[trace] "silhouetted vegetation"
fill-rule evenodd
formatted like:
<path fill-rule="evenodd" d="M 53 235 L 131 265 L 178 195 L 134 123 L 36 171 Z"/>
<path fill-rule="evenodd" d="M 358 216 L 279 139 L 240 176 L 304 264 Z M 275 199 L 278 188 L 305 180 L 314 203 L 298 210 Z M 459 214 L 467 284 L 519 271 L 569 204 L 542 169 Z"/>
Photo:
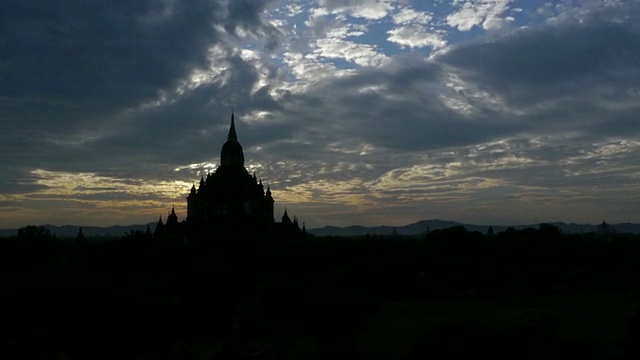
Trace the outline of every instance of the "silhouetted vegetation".
<path fill-rule="evenodd" d="M 151 230 L 132 232 L 112 241 L 97 241 L 79 232 L 75 240 L 58 240 L 42 227 L 31 226 L 21 229 L 14 238 L 0 239 L 0 284 L 3 290 L 3 337 L 0 358 L 133 359 L 257 359 L 346 358 L 401 359 L 469 357 L 503 359 L 573 358 L 588 356 L 625 359 L 637 356 L 640 332 L 638 278 L 640 274 L 640 235 L 617 233 L 608 228 L 589 234 L 564 234 L 555 226 L 544 224 L 537 228 L 483 234 L 460 227 L 431 231 L 421 236 L 314 237 L 309 235 L 236 237 L 228 235 L 203 242 L 154 237 Z"/>

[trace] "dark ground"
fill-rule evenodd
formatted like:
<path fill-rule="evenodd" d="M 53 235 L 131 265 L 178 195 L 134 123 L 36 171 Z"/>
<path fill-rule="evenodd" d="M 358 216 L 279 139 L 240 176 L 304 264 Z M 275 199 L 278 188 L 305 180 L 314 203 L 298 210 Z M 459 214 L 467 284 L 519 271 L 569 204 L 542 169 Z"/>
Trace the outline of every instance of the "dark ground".
<path fill-rule="evenodd" d="M 408 359 L 441 358 L 509 359 L 570 358 L 637 359 L 640 351 L 640 294 L 637 281 L 640 274 L 640 238 L 636 235 L 605 233 L 567 235 L 548 225 L 539 229 L 511 230 L 490 236 L 453 227 L 417 237 L 375 236 L 355 238 L 321 237 L 229 239 L 215 238 L 205 244 L 155 240 L 139 232 L 108 242 L 60 240 L 36 231 L 19 237 L 0 239 L 0 285 L 2 292 L 0 359 Z"/>

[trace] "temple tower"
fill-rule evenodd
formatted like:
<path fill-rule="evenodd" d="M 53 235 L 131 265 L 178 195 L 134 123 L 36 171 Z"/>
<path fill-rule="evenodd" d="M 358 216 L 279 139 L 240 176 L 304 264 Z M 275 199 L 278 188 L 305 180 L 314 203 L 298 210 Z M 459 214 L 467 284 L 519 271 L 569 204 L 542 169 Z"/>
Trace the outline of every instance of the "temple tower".
<path fill-rule="evenodd" d="M 236 228 L 249 227 L 258 229 L 269 227 L 274 221 L 273 213 L 274 201 L 269 187 L 265 193 L 262 181 L 258 181 L 255 175 L 250 175 L 244 165 L 244 156 L 243 149 L 237 138 L 234 114 L 232 114 L 227 141 L 223 144 L 220 154 L 220 163 L 216 170 L 201 179 L 198 187 L 193 185 L 187 199 L 187 221 L 190 225 L 225 230 L 232 230 Z"/>

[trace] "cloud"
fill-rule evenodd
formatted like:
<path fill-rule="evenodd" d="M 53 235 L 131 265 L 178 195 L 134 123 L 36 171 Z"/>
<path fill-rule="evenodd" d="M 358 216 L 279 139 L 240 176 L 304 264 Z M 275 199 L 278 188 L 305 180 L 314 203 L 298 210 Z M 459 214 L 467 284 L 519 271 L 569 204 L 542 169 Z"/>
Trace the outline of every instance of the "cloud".
<path fill-rule="evenodd" d="M 446 46 L 448 42 L 443 38 L 444 31 L 437 31 L 434 29 L 428 30 L 427 26 L 429 25 L 433 18 L 433 13 L 422 11 L 417 11 L 410 7 L 402 7 L 399 11 L 392 15 L 393 23 L 399 25 L 394 28 L 387 30 L 388 37 L 387 40 L 403 47 L 417 48 L 429 46 L 436 50 Z"/>
<path fill-rule="evenodd" d="M 64 6 L 43 1 L 9 1 L 2 4 L 2 21 L 4 25 L 0 43 L 3 58 L 1 95 L 17 98 L 42 98 L 57 101 L 68 99 L 87 102 L 99 97 L 102 104 L 127 105 L 154 98 L 159 90 L 171 87 L 194 67 L 206 66 L 206 50 L 210 43 L 216 41 L 217 35 L 211 25 L 220 14 L 221 8 L 216 2 L 202 2 L 195 6 L 180 2 L 139 2 L 115 4 L 98 2 L 74 1 L 66 2 Z"/>
<path fill-rule="evenodd" d="M 32 221 L 30 216 L 44 216 L 30 211 L 30 205 L 37 204 L 46 215 L 46 219 L 59 223 L 67 223 L 69 217 L 81 213 L 88 219 L 95 221 L 107 219 L 112 224 L 127 224 L 133 221 L 144 223 L 159 213 L 163 213 L 167 203 L 179 203 L 183 200 L 180 195 L 188 191 L 191 184 L 183 181 L 162 181 L 142 179 L 116 178 L 102 176 L 92 173 L 74 173 L 36 169 L 31 172 L 33 181 L 40 188 L 25 194 L 1 195 L 0 201 L 9 205 L 9 209 L 12 213 L 12 218 L 8 220 L 16 223 Z"/>
<path fill-rule="evenodd" d="M 617 3 L 553 6 L 545 17 L 534 17 L 535 7 L 522 12 L 540 21 L 518 28 L 502 27 L 500 33 L 492 30 L 507 17 L 512 1 L 458 1 L 450 14 L 413 7 L 407 3 L 363 1 L 323 1 L 317 3 L 251 2 L 135 2 L 119 5 L 70 1 L 67 9 L 44 1 L 10 1 L 0 4 L 0 52 L 0 135 L 3 169 L 0 175 L 0 210 L 21 208 L 21 219 L 38 218 L 64 221 L 45 212 L 60 207 L 76 212 L 86 208 L 88 222 L 99 223 L 101 210 L 110 220 L 125 219 L 141 201 L 140 216 L 154 218 L 184 196 L 190 183 L 217 164 L 220 149 L 226 137 L 231 110 L 235 110 L 237 131 L 250 169 L 271 186 L 279 206 L 285 205 L 312 226 L 329 224 L 348 225 L 357 220 L 403 223 L 431 216 L 485 222 L 507 219 L 556 220 L 575 207 L 575 221 L 600 220 L 607 211 L 627 221 L 631 219 L 615 206 L 622 203 L 629 214 L 639 206 L 630 204 L 640 174 L 635 170 L 640 126 L 636 120 L 640 102 L 640 49 L 637 4 Z M 599 209 L 589 216 L 585 209 Z"/>
<path fill-rule="evenodd" d="M 360 66 L 378 66 L 382 64 L 386 61 L 387 57 L 376 50 L 375 46 L 357 43 L 355 42 L 334 37 L 334 38 L 319 39 L 316 43 L 316 48 L 314 51 L 319 57 L 343 59 L 347 61 L 352 62 Z"/>
<path fill-rule="evenodd" d="M 376 192 L 396 188 L 390 194 L 404 193 L 425 201 L 436 201 L 435 193 L 447 201 L 472 201 L 476 196 L 482 198 L 482 206 L 506 218 L 514 216 L 499 209 L 499 194 L 511 196 L 506 208 L 529 207 L 539 220 L 550 214 L 542 209 L 552 203 L 558 209 L 566 209 L 561 199 L 582 198 L 587 205 L 600 201 L 604 204 L 613 204 L 620 185 L 628 189 L 637 173 L 633 168 L 637 128 L 632 120 L 638 109 L 638 63 L 633 54 L 638 54 L 637 32 L 632 17 L 619 18 L 614 10 L 584 18 L 580 21 L 557 21 L 538 27 L 529 27 L 451 47 L 428 60 L 401 56 L 391 57 L 389 63 L 374 69 L 362 69 L 342 79 L 328 78 L 294 98 L 296 107 L 322 107 L 320 114 L 306 114 L 308 127 L 315 122 L 332 128 L 332 149 L 341 149 L 341 159 L 358 167 L 341 167 L 348 175 L 361 180 L 360 188 L 372 183 L 384 184 Z M 597 155 L 605 149 L 619 151 L 614 159 Z M 296 180 L 295 184 L 315 183 L 309 172 L 305 178 Z M 384 174 L 394 174 L 396 187 L 391 187 Z M 593 143 L 594 150 L 583 149 L 584 142 Z M 349 149 L 369 148 L 369 152 L 349 152 Z M 615 185 L 602 185 L 602 176 Z M 341 168 L 336 161 L 324 167 Z M 416 179 L 414 187 L 406 179 Z M 588 216 L 583 211 L 574 216 Z M 453 153 L 450 157 L 438 154 Z"/>
<path fill-rule="evenodd" d="M 342 14 L 358 18 L 362 18 L 370 20 L 377 20 L 386 17 L 393 8 L 391 0 L 321 0 L 319 5 L 323 8 L 334 14 Z"/>
<path fill-rule="evenodd" d="M 224 3 L 167 3 L 166 12 L 163 3 L 135 3 L 103 9 L 99 3 L 70 2 L 68 11 L 44 2 L 11 2 L 1 4 L 0 15 L 6 19 L 2 24 L 11 30 L 2 34 L 0 43 L 7 60 L 0 65 L 0 103 L 0 138 L 6 151 L 0 153 L 3 169 L 0 179 L 2 210 L 12 213 L 0 226 L 23 226 L 32 222 L 64 224 L 71 222 L 86 224 L 103 224 L 144 222 L 155 219 L 171 205 L 182 206 L 186 186 L 165 186 L 177 182 L 187 184 L 199 178 L 201 168 L 173 171 L 179 164 L 215 161 L 227 131 L 230 112 L 234 108 L 241 112 L 252 106 L 268 111 L 275 106 L 267 85 L 260 87 L 261 82 L 278 82 L 279 71 L 275 65 L 264 61 L 263 52 L 259 58 L 247 56 L 235 46 L 244 39 L 236 32 L 227 32 L 225 28 L 242 29 L 246 38 L 257 39 L 280 36 L 262 16 L 242 16 L 243 8 L 227 9 Z M 57 179 L 89 180 L 93 185 L 69 189 Z M 96 185 L 113 183 L 120 188 L 96 192 Z M 121 182 L 138 179 L 128 185 Z M 247 8 L 262 12 L 263 8 Z M 35 11 L 25 9 L 34 6 Z"/>
<path fill-rule="evenodd" d="M 359 66 L 378 66 L 387 61 L 387 57 L 375 45 L 363 43 L 351 40 L 350 38 L 361 36 L 368 31 L 368 26 L 363 24 L 355 24 L 346 22 L 344 18 L 330 16 L 330 12 L 323 8 L 317 8 L 312 10 L 306 23 L 308 27 L 305 40 L 309 48 L 301 50 L 308 54 L 312 54 L 317 57 L 328 59 L 341 59 Z M 323 61 L 319 58 L 317 62 Z"/>
<path fill-rule="evenodd" d="M 496 29 L 502 27 L 507 19 L 501 15 L 509 9 L 509 4 L 513 2 L 512 0 L 454 0 L 453 5 L 459 7 L 453 12 L 446 17 L 446 22 L 449 26 L 457 28 L 460 31 L 468 31 L 476 26 L 480 26 L 486 30 Z"/>
<path fill-rule="evenodd" d="M 386 31 L 389 37 L 386 40 L 399 44 L 399 45 L 414 48 L 429 46 L 436 50 L 447 45 L 447 41 L 442 38 L 442 36 L 436 33 L 430 33 L 422 26 L 418 24 L 411 24 L 405 25 Z"/>
<path fill-rule="evenodd" d="M 259 1 L 245 0 L 236 0 L 226 2 L 226 14 L 223 25 L 227 32 L 245 38 L 250 34 L 262 45 L 262 50 L 271 52 L 277 49 L 283 41 L 283 35 L 278 24 L 268 21 L 265 15 L 275 10 L 274 1 L 270 0 Z"/>
<path fill-rule="evenodd" d="M 396 24 L 411 24 L 415 23 L 422 24 L 429 24 L 433 18 L 433 14 L 429 12 L 423 11 L 417 11 L 410 7 L 402 7 L 398 12 L 392 15 L 393 22 Z"/>
<path fill-rule="evenodd" d="M 502 101 L 503 106 L 523 115 L 516 118 L 538 124 L 538 131 L 547 132 L 551 126 L 559 132 L 579 132 L 599 137 L 604 133 L 623 135 L 637 134 L 637 128 L 630 119 L 638 109 L 638 90 L 640 86 L 640 69 L 639 65 L 640 41 L 638 29 L 628 25 L 635 20 L 629 19 L 625 22 L 610 21 L 594 17 L 587 21 L 580 22 L 574 21 L 558 22 L 546 27 L 521 29 L 494 39 L 478 41 L 455 47 L 439 56 L 438 61 L 450 65 L 461 80 L 469 85 L 460 87 L 460 91 L 471 94 L 480 86 L 487 94 Z"/>

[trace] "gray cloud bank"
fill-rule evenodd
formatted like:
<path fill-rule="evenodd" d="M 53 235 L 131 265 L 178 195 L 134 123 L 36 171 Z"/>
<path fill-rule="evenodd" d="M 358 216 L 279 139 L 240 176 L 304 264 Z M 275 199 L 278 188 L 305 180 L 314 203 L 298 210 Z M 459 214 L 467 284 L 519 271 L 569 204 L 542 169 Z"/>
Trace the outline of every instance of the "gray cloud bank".
<path fill-rule="evenodd" d="M 569 9 L 535 26 L 494 33 L 439 49 L 435 54 L 407 51 L 378 65 L 304 78 L 283 62 L 284 54 L 296 40 L 289 37 L 290 23 L 274 23 L 269 15 L 277 7 L 275 2 L 233 1 L 138 1 L 130 2 L 74 1 L 4 1 L 0 6 L 0 131 L 2 171 L 0 175 L 0 212 L 6 220 L 0 226 L 16 226 L 30 221 L 105 224 L 150 221 L 172 204 L 182 207 L 184 192 L 216 159 L 226 134 L 231 108 L 239 118 L 238 131 L 250 167 L 271 184 L 277 201 L 294 209 L 310 226 L 362 224 L 401 224 L 436 216 L 465 222 L 496 223 L 551 221 L 639 221 L 638 214 L 640 75 L 640 9 L 637 2 Z M 69 211 L 50 215 L 58 206 Z"/>

